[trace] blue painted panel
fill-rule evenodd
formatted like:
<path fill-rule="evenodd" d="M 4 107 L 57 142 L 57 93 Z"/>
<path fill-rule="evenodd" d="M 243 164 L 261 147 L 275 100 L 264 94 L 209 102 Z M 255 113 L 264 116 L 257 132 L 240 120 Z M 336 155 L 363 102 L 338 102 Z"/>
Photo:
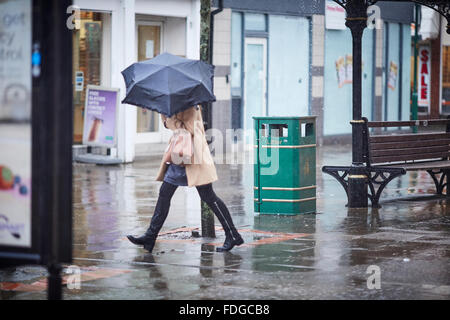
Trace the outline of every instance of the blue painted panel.
<path fill-rule="evenodd" d="M 410 66 L 411 52 L 411 36 L 410 25 L 406 24 L 389 23 L 387 27 L 385 23 L 384 38 L 384 46 L 388 43 L 388 57 L 383 59 L 385 68 L 383 75 L 383 119 L 388 120 L 410 120 L 410 84 L 411 70 Z M 397 67 L 396 81 L 389 81 L 390 74 L 392 73 L 391 62 L 394 62 Z M 399 105 L 400 85 L 401 87 L 401 106 Z M 402 33 L 402 43 L 400 43 L 400 33 Z M 384 96 L 387 91 L 387 100 Z M 391 130 L 396 130 L 396 128 L 391 128 Z M 399 110 L 401 108 L 401 115 Z"/>
<path fill-rule="evenodd" d="M 383 83 L 389 87 L 383 92 L 387 92 L 387 110 L 387 118 L 384 119 L 393 121 L 399 120 L 399 64 L 400 56 L 399 58 L 400 50 L 400 28 L 399 24 L 393 23 L 389 23 L 388 50 L 388 58 L 385 62 L 385 83 Z M 397 74 L 393 72 L 391 62 L 397 67 Z M 394 81 L 390 81 L 390 76 L 392 80 L 392 74 L 395 79 Z"/>
<path fill-rule="evenodd" d="M 352 105 L 352 40 L 351 33 L 348 29 L 342 30 L 327 30 L 325 32 L 324 90 L 324 135 L 346 134 L 351 133 Z M 370 119 L 372 114 L 372 96 L 374 88 L 373 78 L 373 42 L 374 30 L 366 29 L 363 34 L 363 46 L 362 103 L 362 115 Z"/>
<path fill-rule="evenodd" d="M 325 37 L 324 86 L 324 135 L 342 134 L 351 132 L 349 121 L 351 120 L 352 100 L 352 91 L 351 84 L 346 84 L 344 79 L 346 78 L 345 58 L 352 53 L 352 39 L 350 31 L 346 30 L 325 30 Z M 339 74 L 337 70 L 337 66 L 344 66 Z"/>
<path fill-rule="evenodd" d="M 309 114 L 309 67 L 310 63 L 309 54 L 309 47 L 310 43 L 309 34 L 309 19 L 300 17 L 269 15 L 269 55 L 268 66 L 269 70 L 268 75 L 268 115 L 273 116 L 305 116 Z"/>
<path fill-rule="evenodd" d="M 409 24 L 402 24 L 403 40 L 403 53 L 402 62 L 403 60 L 402 69 L 402 120 L 410 120 L 410 109 L 411 79 L 411 32 L 411 28 Z"/>

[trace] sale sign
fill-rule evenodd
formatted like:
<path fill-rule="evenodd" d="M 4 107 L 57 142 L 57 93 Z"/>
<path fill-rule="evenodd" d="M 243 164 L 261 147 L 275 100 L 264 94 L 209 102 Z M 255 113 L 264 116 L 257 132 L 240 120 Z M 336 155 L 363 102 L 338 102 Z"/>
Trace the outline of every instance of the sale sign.
<path fill-rule="evenodd" d="M 418 71 L 419 69 L 418 80 L 418 106 L 424 106 L 428 107 L 430 103 L 430 81 L 431 77 L 430 73 L 431 69 L 431 51 L 429 46 L 421 46 L 419 48 Z"/>

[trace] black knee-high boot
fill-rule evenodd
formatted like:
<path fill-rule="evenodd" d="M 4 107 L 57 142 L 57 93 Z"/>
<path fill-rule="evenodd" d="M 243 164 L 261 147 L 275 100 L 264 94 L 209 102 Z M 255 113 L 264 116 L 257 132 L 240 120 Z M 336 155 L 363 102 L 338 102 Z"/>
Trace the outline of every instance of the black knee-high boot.
<path fill-rule="evenodd" d="M 207 184 L 209 185 L 198 186 L 197 189 L 202 200 L 206 202 L 210 208 L 211 208 L 221 224 L 224 230 L 226 237 L 225 241 L 222 247 L 215 248 L 219 252 L 227 251 L 231 250 L 234 246 L 242 245 L 244 241 L 240 235 L 235 227 L 228 209 L 224 203 L 214 192 L 212 188 L 212 184 Z"/>
<path fill-rule="evenodd" d="M 127 238 L 134 244 L 139 245 L 143 245 L 146 250 L 152 252 L 157 236 L 163 225 L 167 217 L 170 207 L 170 201 L 177 187 L 177 186 L 164 182 L 161 187 L 158 199 L 152 219 L 150 225 L 145 234 L 139 237 L 135 237 L 131 235 L 127 235 Z"/>
<path fill-rule="evenodd" d="M 244 243 L 244 241 L 240 235 L 235 227 L 230 214 L 226 206 L 220 198 L 216 198 L 218 199 L 209 205 L 213 211 L 220 222 L 225 232 L 226 238 L 224 243 L 222 247 L 217 247 L 215 251 L 222 252 L 231 250 L 234 246 L 238 246 Z"/>

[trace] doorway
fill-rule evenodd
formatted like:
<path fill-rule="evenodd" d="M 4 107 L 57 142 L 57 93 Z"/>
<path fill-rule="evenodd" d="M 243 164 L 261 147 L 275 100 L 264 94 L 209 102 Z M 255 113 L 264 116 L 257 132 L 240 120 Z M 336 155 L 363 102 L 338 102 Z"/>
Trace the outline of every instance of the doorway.
<path fill-rule="evenodd" d="M 137 22 L 136 26 L 137 48 L 137 61 L 141 61 L 150 59 L 160 54 L 162 46 L 162 42 L 163 26 L 162 22 Z M 161 142 L 161 137 L 160 128 L 162 127 L 162 123 L 159 114 L 153 111 L 142 108 L 137 108 L 137 128 L 136 143 L 154 143 Z"/>

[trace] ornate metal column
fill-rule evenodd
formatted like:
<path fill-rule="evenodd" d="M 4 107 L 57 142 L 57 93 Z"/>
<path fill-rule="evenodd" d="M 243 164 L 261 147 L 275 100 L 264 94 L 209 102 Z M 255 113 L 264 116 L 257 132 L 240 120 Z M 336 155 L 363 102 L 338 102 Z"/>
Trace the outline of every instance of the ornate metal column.
<path fill-rule="evenodd" d="M 352 126 L 352 164 L 348 173 L 348 207 L 353 208 L 363 208 L 368 206 L 367 187 L 367 175 L 363 150 L 364 150 L 364 142 L 363 138 L 364 122 L 362 118 L 362 38 L 363 32 L 367 25 L 367 8 L 377 1 L 363 0 L 334 0 L 344 7 L 347 13 L 346 26 L 350 29 L 352 34 L 353 53 L 353 66 L 352 97 L 353 119 L 349 122 Z"/>

